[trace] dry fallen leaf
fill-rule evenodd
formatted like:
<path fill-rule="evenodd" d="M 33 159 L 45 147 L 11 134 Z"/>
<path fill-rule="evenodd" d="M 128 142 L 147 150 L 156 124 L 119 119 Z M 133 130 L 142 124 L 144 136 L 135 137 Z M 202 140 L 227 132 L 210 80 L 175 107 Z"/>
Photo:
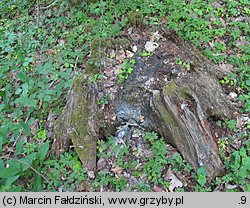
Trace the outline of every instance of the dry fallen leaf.
<path fill-rule="evenodd" d="M 126 54 L 127 58 L 132 58 L 134 55 L 134 53 L 128 50 L 126 50 Z"/>
<path fill-rule="evenodd" d="M 162 16 L 161 18 L 161 22 L 163 25 L 167 23 L 167 19 L 166 16 Z"/>
<path fill-rule="evenodd" d="M 237 121 L 236 128 L 241 129 L 244 125 L 244 121 L 241 117 L 237 117 Z"/>
<path fill-rule="evenodd" d="M 95 177 L 95 175 L 93 171 L 88 171 L 87 174 L 90 179 L 94 179 Z"/>
<path fill-rule="evenodd" d="M 155 42 L 153 42 L 147 41 L 145 45 L 145 50 L 149 52 L 154 52 L 156 49 L 157 48 L 159 47 L 159 44 Z"/>
<path fill-rule="evenodd" d="M 234 92 L 230 92 L 228 96 L 229 98 L 233 100 L 237 98 L 238 95 Z"/>
<path fill-rule="evenodd" d="M 104 158 L 100 158 L 97 163 L 97 170 L 104 169 L 107 165 L 107 163 L 105 159 Z"/>
<path fill-rule="evenodd" d="M 137 47 L 135 44 L 132 48 L 132 50 L 135 54 L 136 53 L 138 48 Z"/>
<path fill-rule="evenodd" d="M 170 183 L 170 184 L 169 188 L 170 192 L 173 192 L 174 189 L 179 187 L 183 187 L 183 185 L 181 181 L 173 174 L 171 174 L 169 178 L 171 180 Z"/>
<path fill-rule="evenodd" d="M 83 191 L 88 192 L 92 192 L 92 189 L 90 185 L 87 181 L 82 181 L 81 183 L 76 185 L 76 190 L 79 192 L 85 192 Z"/>
<path fill-rule="evenodd" d="M 163 192 L 163 189 L 157 186 L 155 186 L 151 189 L 155 192 Z"/>
<path fill-rule="evenodd" d="M 116 168 L 112 168 L 111 171 L 118 174 L 122 174 L 120 173 L 124 170 L 123 169 L 119 167 L 114 167 Z"/>
<path fill-rule="evenodd" d="M 116 52 L 116 60 L 120 62 L 120 63 L 124 62 L 122 61 L 127 58 L 124 50 L 120 50 Z"/>
<path fill-rule="evenodd" d="M 160 36 L 158 31 L 157 31 L 154 33 L 153 34 L 150 39 L 151 42 L 158 42 L 160 40 L 161 36 Z"/>
<path fill-rule="evenodd" d="M 228 191 L 229 190 L 239 187 L 236 185 L 234 185 L 227 183 L 226 182 L 225 187 Z"/>
<path fill-rule="evenodd" d="M 249 44 L 247 43 L 249 42 L 244 39 L 246 38 L 240 37 L 240 40 L 236 42 L 236 46 L 239 47 L 243 45 Z"/>

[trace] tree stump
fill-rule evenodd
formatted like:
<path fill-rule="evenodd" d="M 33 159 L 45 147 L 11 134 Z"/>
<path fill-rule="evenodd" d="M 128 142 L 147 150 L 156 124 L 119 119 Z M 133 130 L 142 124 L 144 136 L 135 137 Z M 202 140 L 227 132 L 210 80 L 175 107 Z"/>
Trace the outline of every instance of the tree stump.
<path fill-rule="evenodd" d="M 205 166 L 210 179 L 220 174 L 222 170 L 222 163 L 219 157 L 217 145 L 209 122 L 210 118 L 223 120 L 227 118 L 232 118 L 232 107 L 224 94 L 218 80 L 225 75 L 220 69 L 197 52 L 194 47 L 185 43 L 174 33 L 162 33 L 158 48 L 149 57 L 141 57 L 140 52 L 144 50 L 147 36 L 137 42 L 129 40 L 131 45 L 137 44 L 138 51 L 132 56 L 135 61 L 133 73 L 121 84 L 117 84 L 117 76 L 119 69 L 120 60 L 114 62 L 106 56 L 102 58 L 102 72 L 107 77 L 104 81 L 88 84 L 91 76 L 88 71 L 76 79 L 69 95 L 68 101 L 61 115 L 54 124 L 54 140 L 53 149 L 58 153 L 68 150 L 71 140 L 86 170 L 94 169 L 96 161 L 96 139 L 113 135 L 116 128 L 127 123 L 136 124 L 149 131 L 155 131 L 163 137 L 181 153 L 185 159 L 197 169 L 201 166 Z M 101 106 L 96 103 L 107 93 L 109 94 L 109 103 Z M 115 49 L 111 49 L 116 53 L 128 50 L 121 45 Z M 106 46 L 98 49 L 107 54 L 113 46 Z"/>

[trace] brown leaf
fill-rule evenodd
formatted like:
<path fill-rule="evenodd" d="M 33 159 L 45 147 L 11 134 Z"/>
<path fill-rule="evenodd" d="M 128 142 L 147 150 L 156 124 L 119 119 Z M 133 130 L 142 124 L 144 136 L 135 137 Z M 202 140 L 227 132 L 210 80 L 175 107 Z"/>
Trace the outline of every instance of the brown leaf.
<path fill-rule="evenodd" d="M 82 181 L 82 183 L 76 185 L 76 191 L 81 192 L 92 192 L 92 188 L 91 187 L 87 181 Z"/>
<path fill-rule="evenodd" d="M 100 158 L 97 163 L 97 170 L 104 169 L 107 165 L 107 163 L 105 159 L 104 158 Z"/>
<path fill-rule="evenodd" d="M 244 122 L 242 118 L 241 117 L 237 117 L 237 121 L 236 128 L 240 129 L 244 126 Z"/>
<path fill-rule="evenodd" d="M 94 179 L 95 177 L 95 175 L 93 171 L 88 171 L 87 174 L 90 179 Z"/>
<path fill-rule="evenodd" d="M 154 52 L 159 46 L 159 44 L 155 42 L 153 42 L 147 41 L 145 45 L 145 50 L 149 52 Z"/>
<path fill-rule="evenodd" d="M 183 187 L 183 183 L 177 178 L 171 169 L 172 168 L 169 168 L 164 178 L 166 180 L 170 180 L 170 184 L 169 189 L 170 192 L 173 192 L 174 189 L 179 187 Z"/>
<path fill-rule="evenodd" d="M 170 185 L 169 188 L 170 192 L 173 192 L 174 189 L 179 187 L 183 187 L 183 185 L 181 181 L 173 174 L 170 174 L 172 175 L 168 178 L 172 181 L 170 181 Z"/>
<path fill-rule="evenodd" d="M 162 24 L 166 24 L 167 23 L 167 19 L 166 16 L 162 16 L 161 18 L 161 22 Z"/>
<path fill-rule="evenodd" d="M 155 192 L 163 192 L 163 189 L 157 186 L 155 186 L 151 189 Z"/>
<path fill-rule="evenodd" d="M 116 168 L 112 168 L 111 171 L 115 173 L 120 174 L 123 170 L 123 169 L 119 167 L 114 167 Z"/>

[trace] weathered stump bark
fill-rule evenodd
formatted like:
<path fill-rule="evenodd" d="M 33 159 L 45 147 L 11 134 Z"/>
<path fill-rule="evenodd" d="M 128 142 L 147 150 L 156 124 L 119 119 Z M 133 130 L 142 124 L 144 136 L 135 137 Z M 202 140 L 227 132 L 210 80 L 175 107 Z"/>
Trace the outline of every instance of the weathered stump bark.
<path fill-rule="evenodd" d="M 66 106 L 64 108 L 63 112 L 54 124 L 54 132 L 53 136 L 55 139 L 53 146 L 53 149 L 57 155 L 66 151 L 68 151 L 72 142 L 83 164 L 87 171 L 95 167 L 96 147 L 97 130 L 98 126 L 95 122 L 95 118 L 98 107 L 96 103 L 97 101 L 97 93 L 96 89 L 86 85 L 87 81 L 84 77 L 80 77 L 74 81 L 73 87 L 69 94 Z"/>
<path fill-rule="evenodd" d="M 157 132 L 180 151 L 184 158 L 196 168 L 203 166 L 207 167 L 208 176 L 211 178 L 221 173 L 222 167 L 222 163 L 218 154 L 218 149 L 208 119 L 211 117 L 223 120 L 223 119 L 232 117 L 232 111 L 230 103 L 226 98 L 218 82 L 218 77 L 224 74 L 213 64 L 200 55 L 194 52 L 192 47 L 187 47 L 176 35 L 162 38 L 160 46 L 152 56 L 148 57 L 140 57 L 137 52 L 134 57 L 136 61 L 133 72 L 123 85 L 116 85 L 110 91 L 110 85 L 103 84 L 101 88 L 96 85 L 87 85 L 88 74 L 86 74 L 76 80 L 72 89 L 66 106 L 55 124 L 54 145 L 55 150 L 67 150 L 70 141 L 72 141 L 85 168 L 89 170 L 94 168 L 96 159 L 96 139 L 103 136 L 104 131 L 106 136 L 114 133 L 114 128 L 125 123 L 135 123 L 148 130 L 152 130 Z M 100 91 L 105 91 L 109 93 L 111 99 L 105 108 L 101 108 L 96 104 L 100 97 Z M 191 63 L 191 67 L 187 68 L 182 64 L 176 64 L 177 58 L 182 60 L 183 63 Z M 139 51 L 142 45 L 138 45 Z M 106 74 L 105 68 L 102 73 Z"/>

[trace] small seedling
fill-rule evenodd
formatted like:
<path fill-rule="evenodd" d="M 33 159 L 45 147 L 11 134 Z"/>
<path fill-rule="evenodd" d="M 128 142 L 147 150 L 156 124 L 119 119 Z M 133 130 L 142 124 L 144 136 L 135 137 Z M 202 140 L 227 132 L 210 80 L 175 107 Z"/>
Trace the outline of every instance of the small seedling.
<path fill-rule="evenodd" d="M 183 66 L 184 66 L 187 71 L 190 71 L 191 67 L 191 66 L 193 63 L 193 61 L 187 62 L 187 63 L 180 59 L 181 58 L 176 58 L 176 64 Z"/>
<path fill-rule="evenodd" d="M 88 80 L 88 84 L 96 83 L 97 82 L 102 81 L 100 80 L 104 78 L 104 74 L 96 74 Z"/>
<path fill-rule="evenodd" d="M 121 70 L 120 68 L 118 78 L 118 83 L 123 83 L 133 71 L 134 69 L 133 67 L 135 63 L 135 60 L 133 59 L 129 60 L 125 60 L 121 66 Z"/>
<path fill-rule="evenodd" d="M 142 57 L 147 57 L 153 55 L 151 53 L 146 51 L 147 50 L 144 50 L 142 51 L 138 54 Z"/>
<path fill-rule="evenodd" d="M 224 78 L 220 80 L 220 83 L 223 85 L 229 85 L 233 86 L 234 85 L 236 81 L 231 79 L 226 76 L 224 76 Z"/>
<path fill-rule="evenodd" d="M 203 187 L 206 183 L 207 180 L 206 179 L 207 171 L 206 173 L 206 168 L 204 167 L 200 167 L 197 171 L 198 179 L 198 183 Z"/>
<path fill-rule="evenodd" d="M 109 102 L 110 98 L 110 94 L 107 94 L 105 95 L 101 98 L 100 99 L 97 103 L 99 105 L 107 105 Z"/>

